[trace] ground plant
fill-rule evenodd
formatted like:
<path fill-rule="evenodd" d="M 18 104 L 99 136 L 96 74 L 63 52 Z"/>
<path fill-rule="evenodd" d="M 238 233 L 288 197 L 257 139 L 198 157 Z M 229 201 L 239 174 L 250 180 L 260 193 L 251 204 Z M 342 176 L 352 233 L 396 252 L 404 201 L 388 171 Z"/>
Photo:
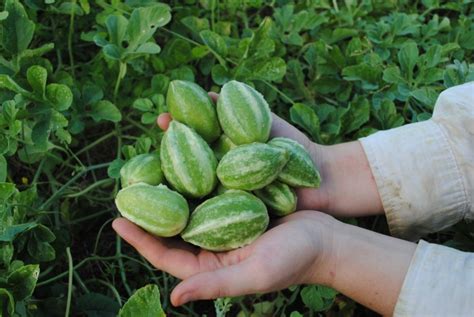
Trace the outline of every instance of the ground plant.
<path fill-rule="evenodd" d="M 371 312 L 330 288 L 317 285 L 299 285 L 274 293 L 196 302 L 177 308 L 169 303 L 169 293 L 179 281 L 153 267 L 113 232 L 109 223 L 119 215 L 113 201 L 120 187 L 120 169 L 129 159 L 158 150 L 164 133 L 154 124 L 158 114 L 168 111 L 166 93 L 171 80 L 193 81 L 208 91 L 218 92 L 225 83 L 236 80 L 252 86 L 264 95 L 272 111 L 298 127 L 314 141 L 323 144 L 333 144 L 366 136 L 378 131 L 429 119 L 439 92 L 449 87 L 474 80 L 474 1 L 406 0 L 271 0 L 189 0 L 161 2 L 150 0 L 0 0 L 0 316 L 162 316 L 314 316 L 371 316 Z M 463 222 L 442 232 L 423 238 L 460 249 L 474 251 L 474 225 Z M 344 220 L 388 234 L 383 217 Z"/>

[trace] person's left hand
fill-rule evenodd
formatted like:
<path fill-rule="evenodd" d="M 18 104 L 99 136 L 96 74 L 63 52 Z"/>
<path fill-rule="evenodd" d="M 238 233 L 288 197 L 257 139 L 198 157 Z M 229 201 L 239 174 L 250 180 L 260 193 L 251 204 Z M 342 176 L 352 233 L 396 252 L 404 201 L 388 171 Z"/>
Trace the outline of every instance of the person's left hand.
<path fill-rule="evenodd" d="M 333 228 L 338 222 L 330 216 L 316 211 L 300 211 L 279 220 L 277 225 L 266 232 L 253 243 L 242 248 L 226 252 L 215 253 L 197 248 L 175 238 L 160 238 L 152 236 L 124 218 L 118 218 L 113 223 L 113 227 L 118 234 L 129 243 L 155 267 L 183 280 L 171 293 L 171 303 L 177 306 L 193 300 L 204 299 L 213 299 L 221 297 L 268 292 L 286 288 L 292 285 L 307 283 L 326 283 L 323 277 L 332 258 Z"/>

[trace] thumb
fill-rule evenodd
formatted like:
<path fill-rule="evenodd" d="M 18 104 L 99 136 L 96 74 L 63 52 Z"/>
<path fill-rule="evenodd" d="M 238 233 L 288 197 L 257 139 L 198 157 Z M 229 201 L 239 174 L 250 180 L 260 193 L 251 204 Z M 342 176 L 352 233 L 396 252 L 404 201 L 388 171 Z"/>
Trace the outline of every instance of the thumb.
<path fill-rule="evenodd" d="M 157 125 L 164 131 L 166 131 L 167 130 L 172 119 L 171 115 L 168 113 L 161 113 L 157 118 Z"/>
<path fill-rule="evenodd" d="M 173 291 L 171 295 L 171 301 L 174 306 L 182 305 L 190 301 L 199 300 L 220 298 L 221 297 L 230 297 L 253 293 L 262 292 L 267 288 L 265 276 L 265 268 L 257 262 L 249 259 L 240 263 L 219 269 L 214 271 L 199 273 L 192 276 L 181 282 Z"/>

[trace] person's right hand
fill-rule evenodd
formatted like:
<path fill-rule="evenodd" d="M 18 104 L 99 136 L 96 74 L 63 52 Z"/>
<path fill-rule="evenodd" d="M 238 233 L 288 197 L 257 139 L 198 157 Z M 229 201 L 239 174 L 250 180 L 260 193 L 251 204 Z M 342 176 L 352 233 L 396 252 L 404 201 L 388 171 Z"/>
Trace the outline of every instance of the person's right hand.
<path fill-rule="evenodd" d="M 310 154 L 314 163 L 318 167 L 322 179 L 320 188 L 296 188 L 298 199 L 298 210 L 305 209 L 319 210 L 337 216 L 348 216 L 353 217 L 365 215 L 381 214 L 383 210 L 376 185 L 367 159 L 360 143 L 356 141 L 332 146 L 324 146 L 313 142 L 303 133 L 283 119 L 274 114 L 271 132 L 271 137 L 285 137 L 295 140 L 304 146 Z M 167 129 L 172 118 L 169 113 L 162 113 L 157 120 L 158 125 L 163 131 Z M 212 92 L 208 94 L 215 103 L 218 98 L 218 94 Z"/>
<path fill-rule="evenodd" d="M 280 219 L 272 224 L 275 225 L 251 244 L 238 249 L 225 252 L 212 252 L 197 248 L 177 239 L 165 239 L 153 236 L 124 218 L 114 220 L 113 227 L 117 233 L 158 269 L 165 271 L 182 280 L 171 293 L 171 303 L 176 306 L 198 299 L 212 299 L 220 297 L 270 292 L 286 288 L 292 285 L 316 283 L 331 284 L 330 267 L 334 267 L 332 250 L 335 232 L 340 232 L 344 226 L 332 217 L 316 211 L 302 211 Z"/>

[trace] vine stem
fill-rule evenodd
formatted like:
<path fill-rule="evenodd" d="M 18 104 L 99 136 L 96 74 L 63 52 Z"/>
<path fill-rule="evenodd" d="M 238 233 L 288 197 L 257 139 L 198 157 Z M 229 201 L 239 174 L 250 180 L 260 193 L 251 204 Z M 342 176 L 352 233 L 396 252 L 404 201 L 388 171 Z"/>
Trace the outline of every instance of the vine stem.
<path fill-rule="evenodd" d="M 88 172 L 97 169 L 108 167 L 110 164 L 110 162 L 106 162 L 108 163 L 103 163 L 91 166 L 85 169 L 74 176 L 60 188 L 47 200 L 40 206 L 39 210 L 44 210 L 48 208 L 58 197 L 60 195 L 73 183 L 78 179 Z"/>
<path fill-rule="evenodd" d="M 70 247 L 66 247 L 66 251 L 68 259 L 69 269 L 68 286 L 67 301 L 66 306 L 65 317 L 67 317 L 70 315 L 70 311 L 72 296 L 73 276 L 74 269 L 72 256 L 70 251 Z"/>
<path fill-rule="evenodd" d="M 70 20 L 68 38 L 68 49 L 69 57 L 71 68 L 71 70 L 73 78 L 75 78 L 75 74 L 74 59 L 72 49 L 72 39 L 74 31 L 75 8 L 77 0 L 73 0 L 72 3 L 70 14 Z"/>
<path fill-rule="evenodd" d="M 121 81 L 125 76 L 127 69 L 127 64 L 121 61 L 119 63 L 119 70 L 115 85 L 114 90 L 114 102 L 116 102 L 120 85 Z"/>
<path fill-rule="evenodd" d="M 84 259 L 73 267 L 74 271 L 81 267 L 86 263 L 90 261 L 97 260 L 102 261 L 115 260 L 119 257 L 117 256 L 92 256 Z M 62 278 L 65 276 L 67 276 L 69 271 L 67 271 L 59 274 L 44 281 L 40 282 L 37 283 L 37 287 L 43 286 Z M 127 259 L 131 261 L 133 261 L 141 265 L 143 265 L 143 263 L 139 260 L 133 258 L 122 254 L 120 257 Z"/>

